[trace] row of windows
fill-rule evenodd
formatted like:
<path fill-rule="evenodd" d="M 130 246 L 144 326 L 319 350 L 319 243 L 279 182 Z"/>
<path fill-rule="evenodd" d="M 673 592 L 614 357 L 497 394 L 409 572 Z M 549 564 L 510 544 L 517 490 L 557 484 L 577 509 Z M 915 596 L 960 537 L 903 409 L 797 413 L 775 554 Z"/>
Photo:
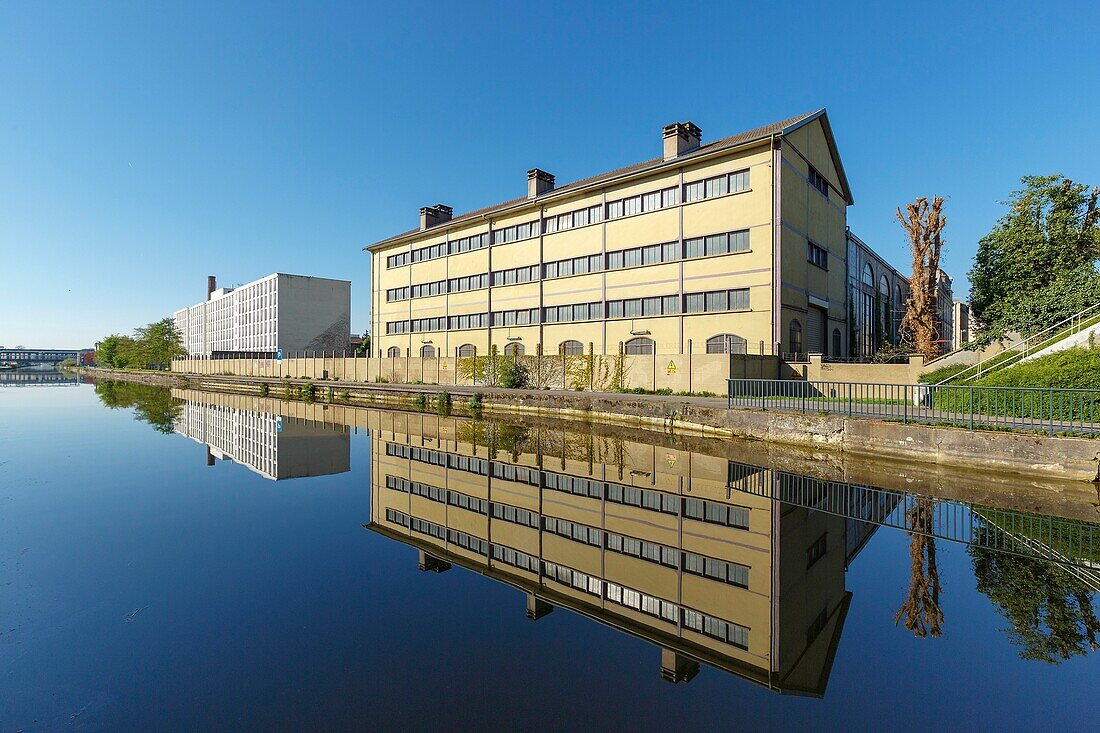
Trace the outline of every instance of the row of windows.
<path fill-rule="evenodd" d="M 595 205 L 565 213 L 546 217 L 543 221 L 544 233 L 553 233 L 600 222 L 603 218 L 603 206 Z"/>
<path fill-rule="evenodd" d="M 712 291 L 701 293 L 686 294 L 684 300 L 684 309 L 685 313 L 706 312 L 713 312 L 731 310 L 748 310 L 750 307 L 749 288 Z"/>
<path fill-rule="evenodd" d="M 657 210 L 677 205 L 682 201 L 680 187 L 676 186 L 607 202 L 606 219 L 613 219 Z M 449 248 L 446 242 L 388 256 L 386 262 L 387 269 L 446 255 L 475 250 L 488 246 L 489 234 L 483 233 L 450 242 Z M 749 190 L 749 170 L 744 170 L 689 183 L 684 186 L 684 199 L 689 202 Z M 542 219 L 542 232 L 552 233 L 603 221 L 603 206 L 595 205 Z M 540 226 L 538 220 L 492 231 L 492 244 L 503 244 L 538 236 Z M 816 172 L 811 168 L 811 183 Z M 824 191 L 827 196 L 828 186 L 826 181 Z"/>
<path fill-rule="evenodd" d="M 597 320 L 603 318 L 603 303 L 599 302 L 544 307 L 543 323 L 549 323 L 592 320 Z M 565 353 L 583 353 L 583 346 L 580 351 Z M 579 342 L 565 342 L 575 344 L 579 346 Z"/>
<path fill-rule="evenodd" d="M 653 542 L 623 535 L 567 520 L 546 516 L 542 520 L 542 528 L 547 531 L 576 541 L 671 567 L 679 567 L 681 554 L 678 549 Z M 492 517 L 534 528 L 539 528 L 538 514 L 526 509 L 484 499 L 387 474 L 385 483 L 388 488 L 421 496 L 440 503 L 445 503 L 484 515 L 491 511 Z M 683 571 L 741 587 L 748 587 L 748 567 L 683 551 Z"/>
<path fill-rule="evenodd" d="M 606 301 L 606 311 L 603 303 L 597 302 L 543 308 L 542 323 L 595 320 L 605 317 L 609 319 L 632 318 L 690 313 L 748 310 L 750 306 L 750 292 L 747 288 L 684 294 L 682 310 L 680 296 L 674 295 Z M 444 323 L 450 323 L 450 330 L 486 327 L 489 321 L 487 314 L 469 314 L 461 316 L 452 316 L 449 320 L 442 317 L 386 322 L 386 334 L 397 334 L 444 330 Z M 491 323 L 494 327 L 534 325 L 540 323 L 538 308 L 492 311 Z M 627 353 L 652 353 L 650 350 Z"/>
<path fill-rule="evenodd" d="M 493 244 L 503 244 L 522 240 L 537 236 L 539 233 L 539 221 L 534 221 L 510 226 L 492 231 Z"/>
<path fill-rule="evenodd" d="M 458 530 L 448 528 L 433 522 L 408 515 L 387 507 L 386 515 L 387 521 L 406 527 L 415 532 L 433 537 L 453 544 L 483 556 L 488 556 L 489 548 L 488 541 Z"/>
<path fill-rule="evenodd" d="M 680 191 L 679 186 L 607 202 L 607 218 L 612 219 L 642 213 L 649 212 L 676 205 L 680 203 Z"/>
<path fill-rule="evenodd" d="M 684 627 L 743 649 L 748 650 L 750 628 L 725 621 L 653 596 L 607 581 L 603 581 L 576 570 L 551 563 L 543 562 L 544 575 L 571 587 L 596 595 L 600 595 L 613 603 L 627 607 L 673 624 L 680 620 Z"/>
<path fill-rule="evenodd" d="M 678 241 L 611 251 L 606 254 L 606 268 L 603 254 L 586 255 L 545 263 L 542 268 L 544 279 L 585 274 L 607 270 L 621 269 L 680 260 L 749 251 L 749 230 L 739 230 L 685 239 L 682 248 Z M 466 277 L 392 289 L 387 290 L 386 301 L 395 301 L 482 288 L 487 286 L 490 279 L 487 273 Z M 492 286 L 500 286 L 539 281 L 539 266 L 536 264 L 491 272 Z"/>
<path fill-rule="evenodd" d="M 576 476 L 438 451 L 432 449 L 387 442 L 385 454 L 483 475 L 493 475 L 498 477 L 515 476 L 509 479 L 549 489 L 675 515 L 682 511 L 686 518 L 748 530 L 750 509 L 702 499 L 683 497 L 658 490 L 640 488 L 584 477 Z M 742 464 L 731 464 L 729 478 L 734 479 L 734 467 Z"/>
<path fill-rule="evenodd" d="M 677 295 L 628 299 L 607 301 L 607 318 L 631 318 L 645 316 L 674 315 L 680 312 L 680 299 Z"/>
<path fill-rule="evenodd" d="M 498 519 L 535 528 L 539 525 L 537 514 L 525 509 L 497 502 L 490 502 L 485 499 L 460 492 L 409 480 L 402 477 L 387 475 L 385 481 L 387 488 L 424 497 L 439 503 L 444 503 L 484 515 L 490 515 Z"/>
<path fill-rule="evenodd" d="M 492 274 L 492 284 L 495 286 L 525 283 L 539 280 L 539 265 L 530 265 L 506 270 L 494 271 Z"/>
<path fill-rule="evenodd" d="M 535 573 L 538 573 L 539 563 L 538 558 L 528 554 L 500 544 L 492 543 L 492 554 L 493 558 L 515 567 Z"/>
<path fill-rule="evenodd" d="M 388 256 L 386 260 L 386 268 L 392 268 L 404 266 L 409 264 L 442 257 L 449 253 L 454 254 L 480 249 L 489 246 L 489 233 L 482 233 L 447 242 L 439 243 Z"/>
<path fill-rule="evenodd" d="M 600 579 L 568 567 L 544 561 L 542 565 L 543 575 L 565 585 L 606 599 L 612 602 L 675 624 L 680 619 L 684 627 L 747 650 L 750 629 L 738 624 L 728 622 L 624 586 Z M 448 529 L 438 524 L 406 515 L 393 509 L 387 509 L 386 518 L 390 522 L 459 546 L 483 556 L 489 556 L 491 547 L 492 556 L 511 565 L 535 572 L 538 566 L 536 558 L 520 551 L 493 543 L 453 529 Z M 814 623 L 808 633 L 808 638 L 815 636 L 814 625 L 823 628 L 824 624 Z"/>
<path fill-rule="evenodd" d="M 535 324 L 539 323 L 539 308 L 530 308 L 528 309 L 519 309 L 503 311 L 496 311 L 492 312 L 491 323 L 494 326 L 518 326 Z"/>
<path fill-rule="evenodd" d="M 592 272 L 600 272 L 603 268 L 603 254 L 594 254 L 555 261 L 544 264 L 544 277 L 547 279 L 572 275 L 586 274 Z"/>
<path fill-rule="evenodd" d="M 748 190 L 749 186 L 749 170 L 744 170 L 738 172 L 712 177 L 685 185 L 685 200 L 689 203 L 700 200 Z"/>

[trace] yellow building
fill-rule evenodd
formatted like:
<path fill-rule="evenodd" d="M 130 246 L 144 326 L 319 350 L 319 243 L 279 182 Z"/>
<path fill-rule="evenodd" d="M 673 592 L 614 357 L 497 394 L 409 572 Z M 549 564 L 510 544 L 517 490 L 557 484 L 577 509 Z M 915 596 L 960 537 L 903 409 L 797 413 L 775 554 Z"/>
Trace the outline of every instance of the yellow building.
<path fill-rule="evenodd" d="M 486 353 L 492 345 L 504 353 L 579 353 L 592 348 L 596 354 L 630 353 L 847 353 L 846 298 L 846 209 L 852 198 L 825 111 L 820 110 L 704 144 L 700 129 L 689 121 L 663 128 L 663 156 L 559 187 L 550 173 L 536 169 L 527 172 L 527 196 L 458 216 L 443 204 L 421 208 L 419 227 L 365 248 L 372 256 L 372 331 L 379 356 L 467 356 Z"/>

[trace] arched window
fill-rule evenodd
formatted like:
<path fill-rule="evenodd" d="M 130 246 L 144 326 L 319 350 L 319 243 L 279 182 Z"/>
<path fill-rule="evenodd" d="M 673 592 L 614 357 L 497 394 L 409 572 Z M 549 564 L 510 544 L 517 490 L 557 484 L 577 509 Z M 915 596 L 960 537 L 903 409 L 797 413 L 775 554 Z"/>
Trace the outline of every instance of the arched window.
<path fill-rule="evenodd" d="M 899 283 L 895 288 L 895 307 L 899 310 L 903 308 L 904 304 L 903 296 L 901 286 Z"/>
<path fill-rule="evenodd" d="M 582 343 L 576 340 L 565 340 L 559 346 L 559 354 L 566 355 L 579 355 L 584 354 L 584 347 Z"/>
<path fill-rule="evenodd" d="M 504 354 L 516 356 L 523 355 L 525 352 L 525 348 L 522 343 L 514 342 L 509 342 L 504 348 Z"/>
<path fill-rule="evenodd" d="M 642 355 L 655 353 L 655 343 L 652 339 L 643 337 L 637 337 L 627 341 L 624 346 L 624 353 L 630 355 Z"/>
<path fill-rule="evenodd" d="M 879 284 L 879 294 L 883 297 L 884 301 L 888 301 L 890 294 L 889 284 L 887 279 L 885 275 L 880 277 Z"/>
<path fill-rule="evenodd" d="M 435 358 L 436 354 L 435 348 L 431 345 L 423 345 L 420 350 L 420 357 L 423 358 L 429 358 L 427 359 Z"/>
<path fill-rule="evenodd" d="M 387 349 L 387 357 L 392 358 L 396 358 L 401 356 L 401 351 L 399 347 L 394 346 Z"/>
<path fill-rule="evenodd" d="M 474 357 L 476 354 L 476 347 L 472 344 L 465 344 L 458 347 L 457 355 L 461 358 L 465 358 Z"/>
<path fill-rule="evenodd" d="M 873 288 L 875 283 L 873 271 L 870 264 L 865 264 L 862 276 L 862 283 L 867 286 Z"/>
<path fill-rule="evenodd" d="M 832 333 L 832 349 L 831 356 L 841 356 L 842 346 L 841 333 L 839 329 L 834 329 Z"/>
<path fill-rule="evenodd" d="M 790 322 L 789 331 L 788 351 L 793 354 L 801 354 L 803 350 L 802 329 L 802 325 L 799 320 L 795 319 Z"/>
<path fill-rule="evenodd" d="M 720 334 L 709 338 L 706 342 L 706 353 L 711 354 L 742 354 L 747 353 L 747 341 L 743 338 L 734 334 Z"/>

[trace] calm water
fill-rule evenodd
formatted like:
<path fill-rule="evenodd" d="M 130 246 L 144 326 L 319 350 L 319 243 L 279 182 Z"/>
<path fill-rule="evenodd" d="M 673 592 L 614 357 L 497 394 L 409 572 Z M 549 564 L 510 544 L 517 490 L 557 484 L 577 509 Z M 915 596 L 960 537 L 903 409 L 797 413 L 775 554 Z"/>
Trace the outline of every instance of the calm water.
<path fill-rule="evenodd" d="M 809 464 L 802 473 L 753 462 L 751 445 L 733 458 L 620 435 L 590 435 L 558 424 L 526 426 L 300 404 L 259 403 L 232 397 L 105 386 L 60 384 L 0 388 L 0 731 L 73 730 L 677 729 L 690 730 L 1033 729 L 1089 726 L 1091 697 L 1100 669 L 1093 644 L 1100 535 L 1095 527 L 826 481 Z M 925 638 L 894 618 L 914 590 L 911 623 Z M 939 538 L 914 540 L 900 528 L 917 526 Z M 913 557 L 922 569 L 913 585 Z"/>

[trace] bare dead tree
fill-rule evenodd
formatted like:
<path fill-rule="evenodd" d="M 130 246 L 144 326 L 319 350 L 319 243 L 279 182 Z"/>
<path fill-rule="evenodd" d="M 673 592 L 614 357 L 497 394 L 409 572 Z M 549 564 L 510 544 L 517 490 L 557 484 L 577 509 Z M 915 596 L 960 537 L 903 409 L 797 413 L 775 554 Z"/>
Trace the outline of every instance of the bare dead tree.
<path fill-rule="evenodd" d="M 894 621 L 896 626 L 904 617 L 904 626 L 916 636 L 923 638 L 927 636 L 941 637 L 944 617 L 939 604 L 940 586 L 933 529 L 935 500 L 919 498 L 905 511 L 910 530 L 911 575 L 908 596 L 895 615 Z"/>
<path fill-rule="evenodd" d="M 917 198 L 913 203 L 907 204 L 904 214 L 899 206 L 896 213 L 897 218 L 909 236 L 912 259 L 912 274 L 910 292 L 901 325 L 903 333 L 913 349 L 929 359 L 936 357 L 939 353 L 936 329 L 936 294 L 941 250 L 944 243 L 941 233 L 946 223 L 946 217 L 942 214 L 943 198 L 936 196 L 930 205 L 926 197 Z"/>

